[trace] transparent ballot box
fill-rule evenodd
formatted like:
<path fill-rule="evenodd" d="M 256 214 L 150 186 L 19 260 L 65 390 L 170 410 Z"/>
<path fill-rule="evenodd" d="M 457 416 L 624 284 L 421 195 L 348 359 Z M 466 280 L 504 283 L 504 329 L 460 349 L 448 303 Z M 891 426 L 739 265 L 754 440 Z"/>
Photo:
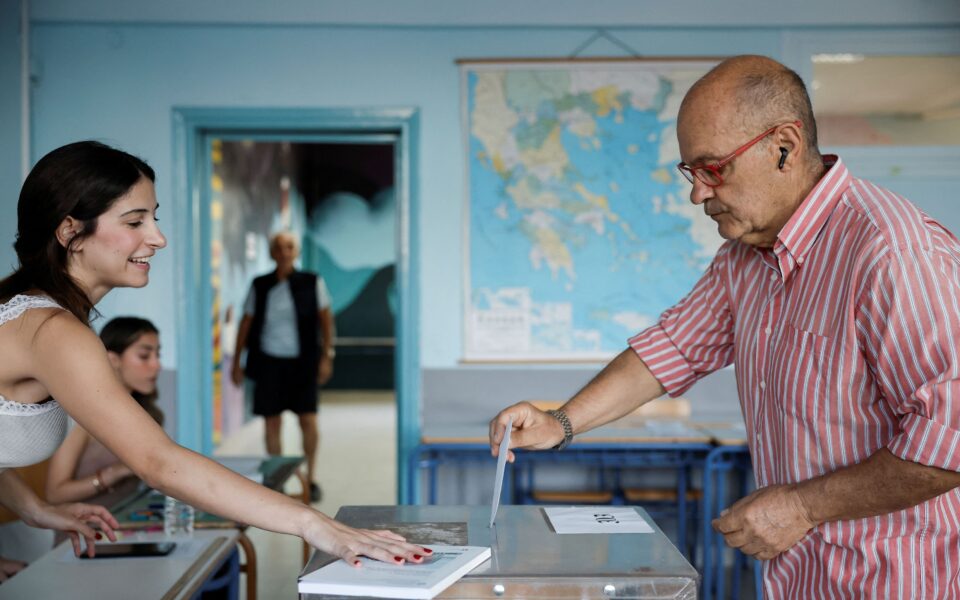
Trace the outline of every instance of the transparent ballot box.
<path fill-rule="evenodd" d="M 489 527 L 490 508 L 477 506 L 347 506 L 338 511 L 337 519 L 352 526 L 373 529 L 393 529 L 412 542 L 425 545 L 435 544 L 489 546 L 492 550 L 491 558 L 438 595 L 442 599 L 597 599 L 691 599 L 697 596 L 698 574 L 642 508 L 635 508 L 653 529 L 651 533 L 583 534 L 556 534 L 541 506 L 500 506 L 494 528 Z M 330 555 L 315 551 L 303 572 L 310 572 L 334 560 Z M 303 600 L 327 599 L 333 596 L 301 594 Z"/>

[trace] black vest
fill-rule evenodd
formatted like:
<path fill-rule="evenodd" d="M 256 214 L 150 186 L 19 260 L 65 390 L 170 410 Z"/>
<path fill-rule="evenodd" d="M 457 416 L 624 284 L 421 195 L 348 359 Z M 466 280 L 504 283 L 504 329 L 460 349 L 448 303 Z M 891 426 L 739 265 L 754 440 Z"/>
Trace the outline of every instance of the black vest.
<path fill-rule="evenodd" d="M 298 372 L 302 374 L 306 381 L 315 382 L 317 378 L 319 354 L 318 319 L 317 276 L 311 273 L 294 271 L 288 279 L 296 314 L 299 345 Z M 262 367 L 264 354 L 261 349 L 261 337 L 265 319 L 268 291 L 280 282 L 275 272 L 253 279 L 252 287 L 255 297 L 255 308 L 250 330 L 246 342 L 247 352 L 246 375 L 255 380 Z"/>

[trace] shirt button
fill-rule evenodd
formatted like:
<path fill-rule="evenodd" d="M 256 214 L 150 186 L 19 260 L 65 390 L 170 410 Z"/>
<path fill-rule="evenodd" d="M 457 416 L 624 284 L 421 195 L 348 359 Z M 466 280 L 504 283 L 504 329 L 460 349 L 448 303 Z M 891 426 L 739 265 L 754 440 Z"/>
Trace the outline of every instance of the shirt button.
<path fill-rule="evenodd" d="M 775 274 L 771 274 L 770 279 L 771 282 L 775 282 L 777 281 L 777 277 Z"/>
<path fill-rule="evenodd" d="M 773 330 L 769 327 L 768 327 L 764 329 L 765 334 L 770 335 L 772 331 Z"/>
<path fill-rule="evenodd" d="M 762 380 L 759 384 L 759 386 L 761 389 L 765 389 L 765 382 L 763 381 Z"/>

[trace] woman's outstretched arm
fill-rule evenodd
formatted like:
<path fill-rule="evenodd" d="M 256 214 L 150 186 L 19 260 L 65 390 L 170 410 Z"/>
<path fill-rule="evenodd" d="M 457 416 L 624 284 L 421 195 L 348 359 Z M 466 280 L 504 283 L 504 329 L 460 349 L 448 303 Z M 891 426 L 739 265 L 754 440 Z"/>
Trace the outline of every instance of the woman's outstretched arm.
<path fill-rule="evenodd" d="M 105 445 L 149 485 L 199 508 L 226 518 L 276 532 L 300 536 L 313 546 L 353 563 L 362 555 L 388 562 L 420 562 L 425 551 L 422 547 L 407 543 L 401 537 L 389 532 L 372 532 L 348 527 L 284 495 L 257 484 L 196 453 L 175 444 L 122 387 L 109 363 L 103 346 L 93 332 L 67 313 L 61 312 L 47 319 L 33 331 L 31 346 L 33 375 L 85 430 Z"/>

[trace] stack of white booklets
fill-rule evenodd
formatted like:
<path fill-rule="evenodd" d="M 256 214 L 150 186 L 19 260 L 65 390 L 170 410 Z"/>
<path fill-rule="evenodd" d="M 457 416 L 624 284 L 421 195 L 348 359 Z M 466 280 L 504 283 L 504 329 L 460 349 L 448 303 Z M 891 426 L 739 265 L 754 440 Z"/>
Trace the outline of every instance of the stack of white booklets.
<path fill-rule="evenodd" d="M 322 594 L 352 596 L 368 596 L 388 598 L 430 600 L 490 557 L 491 551 L 489 547 L 429 545 L 434 553 L 425 557 L 423 563 L 390 564 L 361 557 L 362 565 L 357 567 L 348 564 L 342 560 L 338 560 L 321 568 L 301 576 L 298 583 L 298 591 L 302 594 Z"/>

